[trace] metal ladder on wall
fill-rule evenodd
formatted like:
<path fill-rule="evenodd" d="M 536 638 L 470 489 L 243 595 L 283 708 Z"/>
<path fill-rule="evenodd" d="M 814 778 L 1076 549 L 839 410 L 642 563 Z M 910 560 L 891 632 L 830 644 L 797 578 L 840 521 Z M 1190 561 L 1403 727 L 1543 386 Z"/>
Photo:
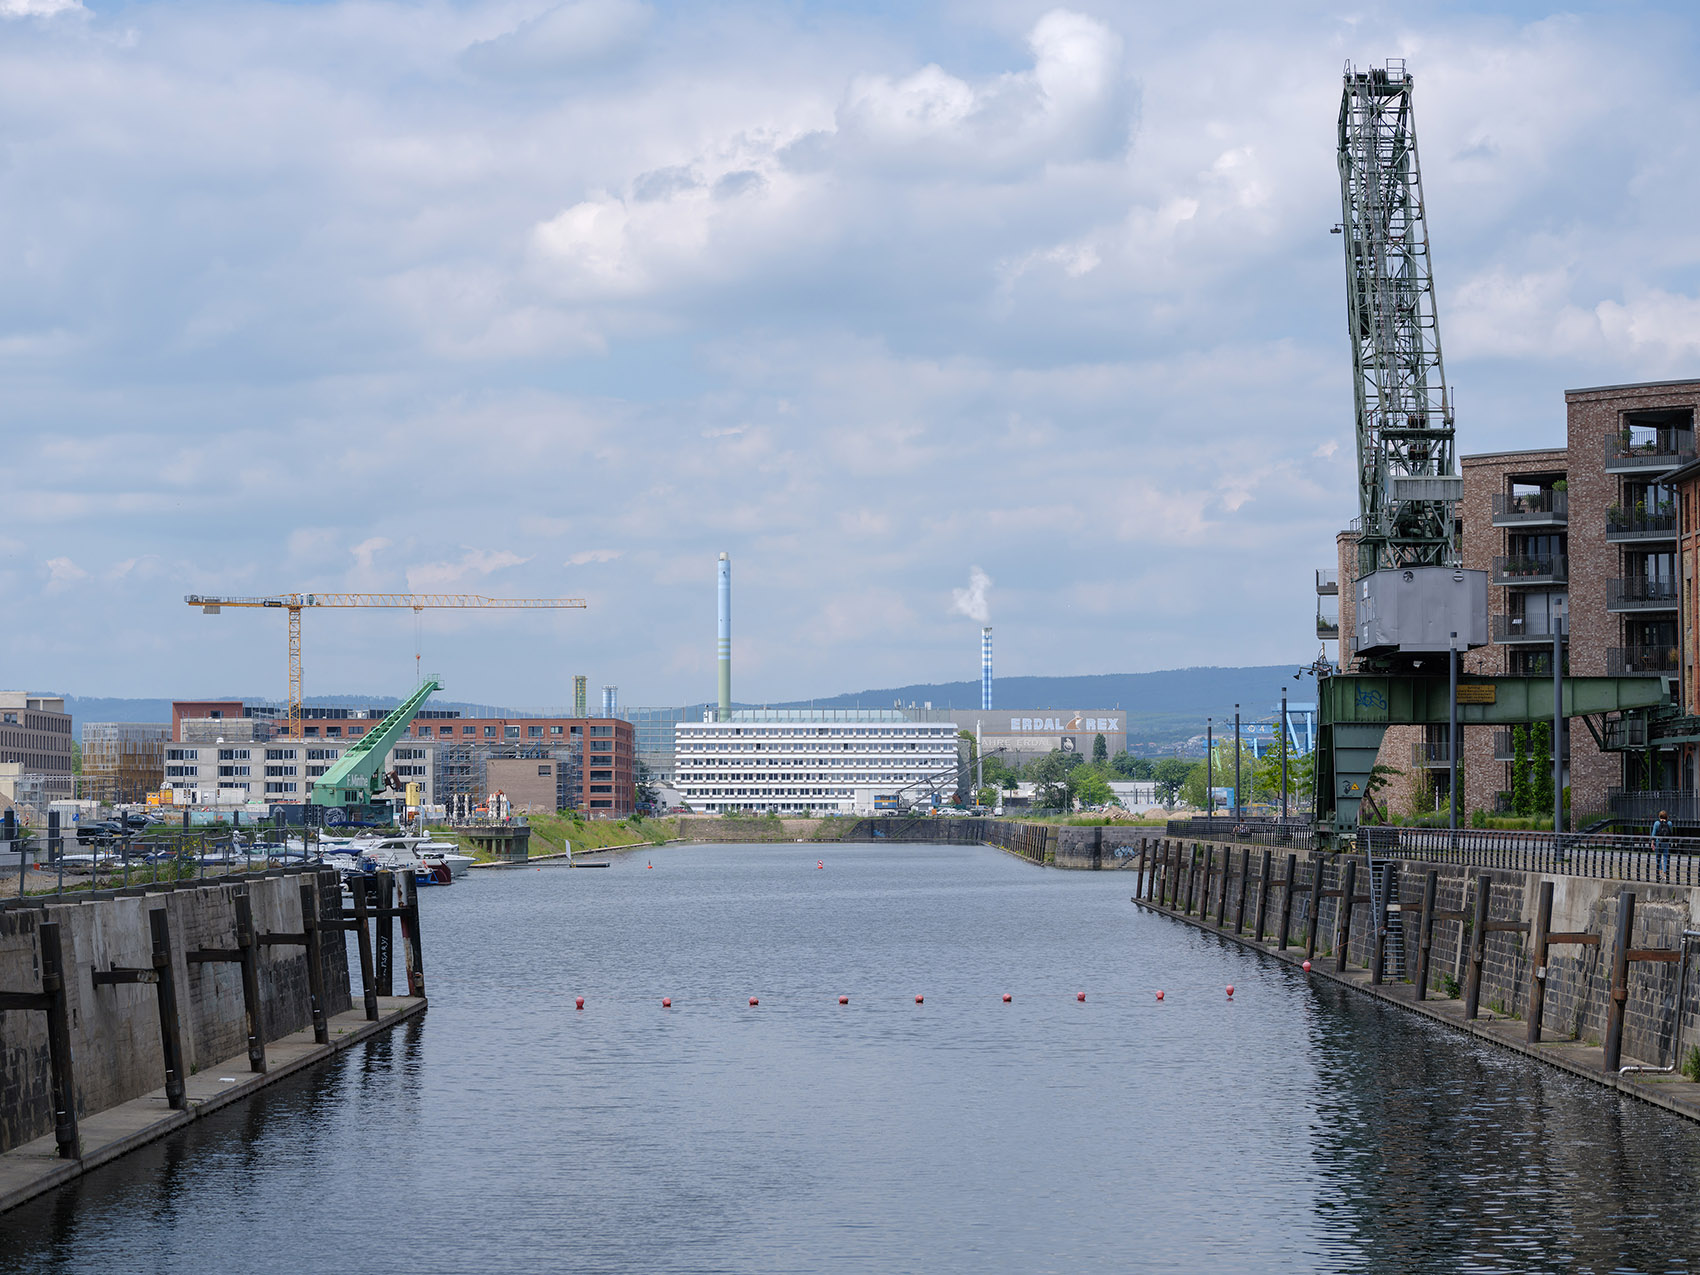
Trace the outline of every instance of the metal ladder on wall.
<path fill-rule="evenodd" d="M 1369 878 L 1373 921 L 1379 924 L 1389 899 L 1383 894 L 1390 895 L 1395 907 L 1399 896 L 1398 862 L 1390 858 L 1377 862 L 1373 853 L 1373 842 L 1366 838 L 1363 846 Z M 1398 981 L 1406 978 L 1406 944 L 1402 910 L 1387 910 L 1386 918 L 1383 979 Z"/>

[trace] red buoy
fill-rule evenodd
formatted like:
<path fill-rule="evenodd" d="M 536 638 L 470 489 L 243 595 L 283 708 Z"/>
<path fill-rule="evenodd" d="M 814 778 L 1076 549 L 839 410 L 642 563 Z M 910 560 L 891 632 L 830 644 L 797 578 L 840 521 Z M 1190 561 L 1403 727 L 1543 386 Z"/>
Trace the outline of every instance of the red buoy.
<path fill-rule="evenodd" d="M 579 1011 L 584 1009 L 585 1002 L 583 997 L 578 997 L 575 1001 L 575 1008 Z"/>
<path fill-rule="evenodd" d="M 817 861 L 817 869 L 824 869 L 824 861 Z"/>
<path fill-rule="evenodd" d="M 915 996 L 915 1004 L 922 1004 L 924 999 L 920 993 Z"/>
<path fill-rule="evenodd" d="M 1312 967 L 1310 961 L 1308 959 L 1302 963 L 1302 968 L 1304 972 L 1309 973 Z"/>
<path fill-rule="evenodd" d="M 838 997 L 838 1003 L 841 1005 L 847 1005 L 849 1000 L 848 996 L 842 995 Z"/>
<path fill-rule="evenodd" d="M 662 1001 L 662 1008 L 671 1008 L 671 998 L 664 997 Z"/>
<path fill-rule="evenodd" d="M 1232 998 L 1235 990 L 1233 985 L 1228 985 L 1226 988 L 1226 994 L 1228 998 Z"/>
<path fill-rule="evenodd" d="M 1160 989 L 1156 991 L 1156 999 L 1160 1001 L 1164 1000 L 1164 991 Z"/>
<path fill-rule="evenodd" d="M 1010 1003 L 1012 998 L 1010 994 L 1006 993 L 1002 995 L 1002 1001 L 1005 1003 Z"/>
<path fill-rule="evenodd" d="M 1085 1002 L 1086 997 L 1084 992 L 1077 992 L 1077 1002 Z"/>
<path fill-rule="evenodd" d="M 753 996 L 749 998 L 749 1005 L 752 1007 L 758 1006 L 759 1002 L 757 998 Z"/>

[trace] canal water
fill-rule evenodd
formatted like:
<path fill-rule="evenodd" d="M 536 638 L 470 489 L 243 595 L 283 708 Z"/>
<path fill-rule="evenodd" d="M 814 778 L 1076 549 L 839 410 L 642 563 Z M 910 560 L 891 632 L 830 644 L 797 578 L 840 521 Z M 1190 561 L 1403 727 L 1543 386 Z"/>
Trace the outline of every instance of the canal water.
<path fill-rule="evenodd" d="M 989 848 L 876 845 L 671 847 L 617 859 L 612 869 L 484 872 L 421 898 L 431 1007 L 423 1019 L 0 1219 L 0 1271 L 812 1272 L 1693 1270 L 1700 1247 L 1700 1128 L 1336 989 L 1132 905 L 1132 874 L 1047 871 Z"/>

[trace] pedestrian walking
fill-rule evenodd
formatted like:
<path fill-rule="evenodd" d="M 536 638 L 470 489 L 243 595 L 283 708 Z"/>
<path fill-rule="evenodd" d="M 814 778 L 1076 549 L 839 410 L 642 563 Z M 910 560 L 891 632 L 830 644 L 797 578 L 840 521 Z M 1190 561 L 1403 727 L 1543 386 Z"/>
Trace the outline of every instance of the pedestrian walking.
<path fill-rule="evenodd" d="M 1651 828 L 1652 845 L 1656 857 L 1657 871 L 1661 880 L 1668 878 L 1669 863 L 1673 828 L 1666 811 L 1661 810 Z"/>

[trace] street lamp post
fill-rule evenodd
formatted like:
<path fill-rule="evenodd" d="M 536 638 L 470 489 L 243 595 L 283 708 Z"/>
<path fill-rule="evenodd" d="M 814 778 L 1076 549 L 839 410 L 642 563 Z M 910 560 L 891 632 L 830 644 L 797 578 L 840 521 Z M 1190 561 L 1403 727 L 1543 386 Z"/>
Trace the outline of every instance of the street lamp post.
<path fill-rule="evenodd" d="M 1213 719 L 1207 717 L 1207 816 L 1213 816 L 1214 810 L 1213 777 Z"/>
<path fill-rule="evenodd" d="M 1280 732 L 1281 786 L 1282 796 L 1282 818 L 1284 822 L 1288 817 L 1288 723 L 1287 690 L 1283 685 L 1282 692 Z"/>
<path fill-rule="evenodd" d="M 1241 735 L 1240 706 L 1236 703 L 1235 710 L 1235 759 L 1234 766 L 1235 780 L 1234 801 L 1233 805 L 1236 822 L 1241 818 Z"/>

